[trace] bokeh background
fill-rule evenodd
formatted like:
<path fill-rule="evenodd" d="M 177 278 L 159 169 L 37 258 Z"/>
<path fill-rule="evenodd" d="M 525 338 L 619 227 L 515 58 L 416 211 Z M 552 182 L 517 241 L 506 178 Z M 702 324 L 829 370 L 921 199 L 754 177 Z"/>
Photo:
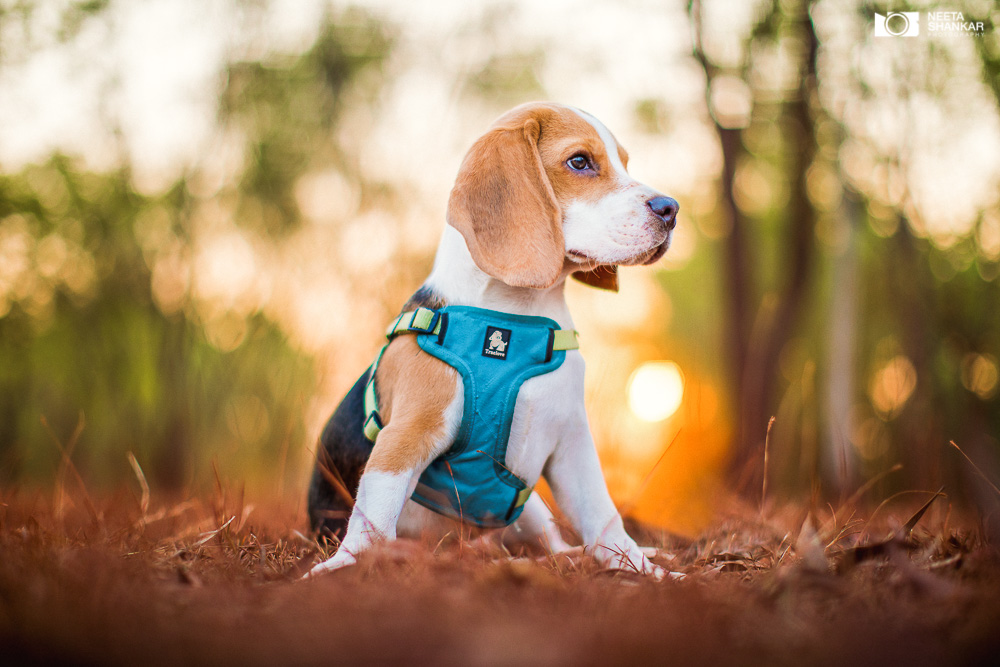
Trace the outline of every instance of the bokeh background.
<path fill-rule="evenodd" d="M 375 354 L 385 325 L 430 270 L 452 180 L 465 149 L 505 109 L 527 100 L 550 99 L 584 108 L 603 120 L 630 151 L 632 175 L 679 200 L 682 210 L 673 248 L 658 266 L 622 270 L 620 294 L 566 287 L 588 362 L 588 408 L 609 485 L 623 511 L 683 534 L 703 529 L 732 496 L 755 502 L 821 502 L 863 491 L 876 501 L 901 491 L 945 489 L 952 502 L 995 517 L 1000 450 L 1000 113 L 1000 12 L 991 1 L 872 3 L 794 0 L 745 2 L 664 0 L 432 2 L 277 0 L 0 0 L 0 482 L 5 488 L 46 487 L 66 472 L 67 455 L 90 490 L 134 484 L 137 465 L 157 491 L 191 494 L 227 478 L 260 492 L 302 500 L 320 426 Z M 921 33 L 913 37 L 874 37 L 875 12 L 921 11 Z M 927 11 L 953 11 L 984 25 L 976 34 L 929 31 Z"/>

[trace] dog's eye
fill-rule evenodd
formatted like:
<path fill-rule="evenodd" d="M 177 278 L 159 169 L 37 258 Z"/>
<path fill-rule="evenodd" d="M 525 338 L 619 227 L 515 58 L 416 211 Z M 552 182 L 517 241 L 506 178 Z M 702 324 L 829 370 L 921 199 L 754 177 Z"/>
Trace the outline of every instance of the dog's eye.
<path fill-rule="evenodd" d="M 573 171 L 583 171 L 590 168 L 590 162 L 586 156 L 582 155 L 576 155 L 567 160 L 567 164 Z"/>

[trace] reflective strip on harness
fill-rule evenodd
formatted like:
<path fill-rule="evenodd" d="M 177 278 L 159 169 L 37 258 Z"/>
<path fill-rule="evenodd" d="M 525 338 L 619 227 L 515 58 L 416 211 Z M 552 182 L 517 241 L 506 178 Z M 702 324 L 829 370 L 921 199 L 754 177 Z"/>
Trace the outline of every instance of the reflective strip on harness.
<path fill-rule="evenodd" d="M 439 312 L 422 307 L 415 310 L 402 313 L 387 329 L 386 336 L 391 341 L 395 336 L 406 333 L 438 334 L 441 328 L 442 318 Z M 366 438 L 373 443 L 384 425 L 378 412 L 377 397 L 375 387 L 375 377 L 378 365 L 388 345 L 387 343 L 380 351 L 375 361 L 370 368 L 370 375 L 364 392 L 364 409 L 366 416 L 363 428 L 363 432 Z"/>
<path fill-rule="evenodd" d="M 388 345 L 384 345 L 381 349 L 369 370 L 370 375 L 365 388 L 364 397 L 364 411 L 366 415 L 366 419 L 363 426 L 363 432 L 366 438 L 372 442 L 374 442 L 378 434 L 382 430 L 383 426 L 379 413 L 374 379 L 380 361 Z"/>
<path fill-rule="evenodd" d="M 421 307 L 415 310 L 402 313 L 387 329 L 386 335 L 390 340 L 397 335 L 405 333 L 432 333 L 436 334 L 440 332 L 441 318 L 439 312 Z"/>

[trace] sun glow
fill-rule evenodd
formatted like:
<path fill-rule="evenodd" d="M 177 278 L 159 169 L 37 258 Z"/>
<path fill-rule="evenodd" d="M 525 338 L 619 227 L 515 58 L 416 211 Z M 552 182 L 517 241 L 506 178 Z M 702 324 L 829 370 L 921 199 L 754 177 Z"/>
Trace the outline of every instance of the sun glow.
<path fill-rule="evenodd" d="M 673 415 L 680 407 L 684 392 L 684 380 L 680 367 L 673 361 L 651 361 L 641 365 L 633 372 L 628 385 L 628 400 L 631 411 L 640 419 L 647 422 L 663 421 Z"/>

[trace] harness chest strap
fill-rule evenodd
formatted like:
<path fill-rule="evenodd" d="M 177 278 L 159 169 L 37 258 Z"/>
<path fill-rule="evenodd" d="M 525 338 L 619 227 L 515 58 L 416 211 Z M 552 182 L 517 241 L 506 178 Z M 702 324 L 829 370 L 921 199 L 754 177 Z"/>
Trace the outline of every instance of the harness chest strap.
<path fill-rule="evenodd" d="M 424 334 L 439 335 L 442 327 L 442 317 L 440 312 L 426 308 L 420 307 L 415 310 L 402 313 L 387 329 L 386 335 L 390 342 L 396 336 L 404 334 Z M 380 351 L 371 367 L 364 395 L 364 411 L 367 416 L 363 428 L 363 434 L 373 443 L 384 426 L 379 414 L 375 386 L 375 377 L 379 362 L 388 346 L 388 342 Z M 554 351 L 579 349 L 578 335 L 575 330 L 559 330 L 553 329 L 551 349 Z"/>

